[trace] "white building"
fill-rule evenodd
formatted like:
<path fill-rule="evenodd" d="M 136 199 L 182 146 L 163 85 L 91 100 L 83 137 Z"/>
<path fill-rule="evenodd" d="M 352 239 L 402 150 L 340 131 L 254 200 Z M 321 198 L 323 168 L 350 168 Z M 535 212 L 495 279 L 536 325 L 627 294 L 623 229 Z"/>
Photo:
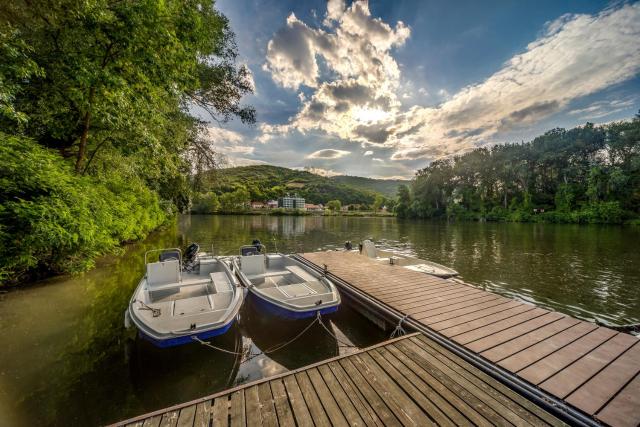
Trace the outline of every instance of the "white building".
<path fill-rule="evenodd" d="M 286 209 L 305 209 L 305 199 L 300 197 L 297 195 L 292 196 L 287 195 L 278 199 L 278 207 Z"/>

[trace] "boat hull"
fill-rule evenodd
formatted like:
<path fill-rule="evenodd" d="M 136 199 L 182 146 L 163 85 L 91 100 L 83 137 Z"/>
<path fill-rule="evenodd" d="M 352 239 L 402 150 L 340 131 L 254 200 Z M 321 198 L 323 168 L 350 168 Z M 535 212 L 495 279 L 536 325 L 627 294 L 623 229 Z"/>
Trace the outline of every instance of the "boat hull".
<path fill-rule="evenodd" d="M 203 331 L 188 335 L 175 336 L 164 339 L 157 339 L 145 333 L 142 329 L 138 328 L 138 335 L 147 341 L 160 348 L 165 348 L 179 346 L 195 342 L 194 337 L 203 340 L 209 339 L 226 333 L 231 327 L 236 319 L 234 318 L 227 324 L 215 329 Z"/>
<path fill-rule="evenodd" d="M 250 289 L 249 291 L 254 303 L 259 308 L 270 314 L 286 319 L 294 320 L 305 319 L 317 316 L 318 311 L 322 315 L 327 315 L 335 312 L 339 309 L 339 304 L 333 306 L 323 307 L 319 309 L 313 309 L 302 311 L 291 310 L 276 304 L 264 298 Z"/>

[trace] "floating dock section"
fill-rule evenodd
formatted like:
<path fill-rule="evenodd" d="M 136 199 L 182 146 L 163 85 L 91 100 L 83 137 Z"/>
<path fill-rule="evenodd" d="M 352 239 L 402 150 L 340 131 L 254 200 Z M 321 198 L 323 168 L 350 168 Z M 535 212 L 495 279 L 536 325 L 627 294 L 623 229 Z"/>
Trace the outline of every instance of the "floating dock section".
<path fill-rule="evenodd" d="M 469 360 L 475 365 L 528 396 L 533 401 L 546 402 L 564 413 L 576 424 L 596 424 L 592 420 L 614 426 L 640 426 L 640 340 L 636 337 L 485 291 L 457 281 L 442 279 L 370 259 L 355 252 L 328 251 L 302 254 L 302 258 L 319 270 L 325 270 L 340 286 L 341 292 L 349 294 L 370 312 L 383 312 L 395 319 L 404 318 L 408 325 L 427 334 Z"/>
<path fill-rule="evenodd" d="M 297 370 L 234 388 L 208 397 L 122 422 L 117 425 L 141 427 L 180 426 L 358 426 L 371 425 L 376 426 L 483 425 L 561 426 L 563 422 L 494 379 L 485 374 L 422 334 L 410 334 L 349 355 L 335 358 Z"/>

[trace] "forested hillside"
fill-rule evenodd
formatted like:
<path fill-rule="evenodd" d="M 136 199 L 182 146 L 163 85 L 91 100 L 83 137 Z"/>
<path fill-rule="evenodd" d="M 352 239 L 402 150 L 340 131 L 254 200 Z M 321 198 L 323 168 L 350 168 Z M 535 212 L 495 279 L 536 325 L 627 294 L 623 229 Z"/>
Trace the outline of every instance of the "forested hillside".
<path fill-rule="evenodd" d="M 337 183 L 346 185 L 363 190 L 373 191 L 381 194 L 392 199 L 396 197 L 399 186 L 408 184 L 409 180 L 385 179 L 375 179 L 364 177 L 341 175 L 328 178 L 332 181 Z"/>
<path fill-rule="evenodd" d="M 331 200 L 339 200 L 344 204 L 362 204 L 369 205 L 373 203 L 377 194 L 376 192 L 337 182 L 331 178 L 320 176 L 309 172 L 268 165 L 256 165 L 223 169 L 216 172 L 216 178 L 214 182 L 213 190 L 220 194 L 232 191 L 239 187 L 243 187 L 248 190 L 251 200 L 258 200 L 275 199 L 286 194 L 298 194 L 306 199 L 310 203 L 326 203 Z"/>
<path fill-rule="evenodd" d="M 605 223 L 617 223 L 640 217 L 640 113 L 632 120 L 597 126 L 589 124 L 569 130 L 554 129 L 528 143 L 497 145 L 490 148 L 480 148 L 461 156 L 434 162 L 418 172 L 411 185 L 400 188 L 397 212 L 399 216 L 426 218 L 448 217 L 446 218 L 527 221 L 542 220 L 556 222 Z"/>
<path fill-rule="evenodd" d="M 117 251 L 121 242 L 138 239 L 165 222 L 176 210 L 189 204 L 190 171 L 213 168 L 216 160 L 201 132 L 204 123 L 188 114 L 190 106 L 197 105 L 221 122 L 236 116 L 246 123 L 255 121 L 254 109 L 240 105 L 241 96 L 253 90 L 248 69 L 235 64 L 237 53 L 227 19 L 214 9 L 213 1 L 114 2 L 59 0 L 40 2 L 17 0 L 0 3 L 0 216 L 0 284 L 20 281 L 34 275 L 83 270 L 91 266 L 96 255 Z"/>

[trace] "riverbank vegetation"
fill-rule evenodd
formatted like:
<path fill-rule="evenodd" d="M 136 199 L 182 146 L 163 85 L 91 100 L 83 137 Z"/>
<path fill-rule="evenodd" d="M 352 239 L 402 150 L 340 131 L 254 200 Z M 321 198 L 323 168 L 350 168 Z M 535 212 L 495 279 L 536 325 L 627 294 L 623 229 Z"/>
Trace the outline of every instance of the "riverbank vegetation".
<path fill-rule="evenodd" d="M 213 1 L 190 2 L 168 1 L 119 2 L 54 0 L 46 3 L 21 1 L 3 3 L 0 7 L 0 190 L 0 284 L 13 283 L 38 275 L 88 269 L 97 255 L 117 251 L 120 243 L 141 238 L 165 222 L 175 211 L 188 208 L 192 173 L 217 167 L 218 158 L 204 137 L 206 123 L 188 113 L 197 108 L 221 122 L 236 117 L 247 123 L 255 122 L 255 110 L 241 104 L 241 96 L 252 91 L 253 83 L 247 67 L 236 65 L 237 52 L 227 19 L 213 8 Z"/>
<path fill-rule="evenodd" d="M 569 223 L 621 223 L 627 221 L 637 221 L 640 217 L 640 113 L 633 120 L 612 123 L 600 126 L 589 124 L 569 130 L 554 129 L 528 143 L 496 145 L 490 148 L 478 148 L 466 154 L 449 159 L 439 160 L 418 171 L 410 185 L 399 187 L 396 211 L 400 217 L 517 221 L 535 221 Z"/>

